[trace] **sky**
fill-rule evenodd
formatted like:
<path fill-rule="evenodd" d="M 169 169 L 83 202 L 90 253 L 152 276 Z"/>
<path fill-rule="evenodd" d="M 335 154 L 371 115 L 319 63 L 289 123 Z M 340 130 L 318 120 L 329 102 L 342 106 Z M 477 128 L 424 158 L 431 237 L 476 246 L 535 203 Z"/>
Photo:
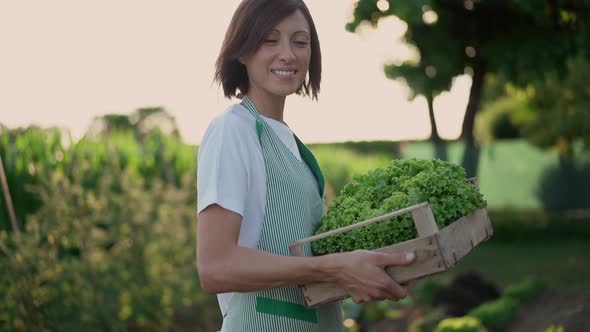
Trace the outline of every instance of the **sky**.
<path fill-rule="evenodd" d="M 109 113 L 129 114 L 136 108 L 162 106 L 175 117 L 183 138 L 187 143 L 198 144 L 211 120 L 236 101 L 225 99 L 221 88 L 212 82 L 215 62 L 228 24 L 239 0 L 198 1 L 194 0 L 111 0 L 91 1 L 69 0 L 0 0 L 0 123 L 12 128 L 34 124 L 45 127 L 56 126 L 68 128 L 76 139 L 83 135 L 94 117 Z M 287 98 L 285 120 L 296 134 L 306 143 L 375 140 L 423 139 L 428 137 L 430 128 L 425 98 L 408 101 L 409 89 L 402 83 L 386 79 L 383 72 L 384 63 L 397 63 L 415 56 L 415 52 L 400 40 L 406 25 L 393 17 L 382 20 L 377 29 L 364 26 L 356 33 L 347 32 L 344 27 L 351 18 L 355 0 L 306 0 L 320 35 L 323 63 L 322 85 L 318 102 L 296 96 Z M 459 136 L 471 81 L 468 76 L 459 76 L 449 93 L 444 93 L 435 100 L 435 114 L 441 136 L 451 139 Z"/>

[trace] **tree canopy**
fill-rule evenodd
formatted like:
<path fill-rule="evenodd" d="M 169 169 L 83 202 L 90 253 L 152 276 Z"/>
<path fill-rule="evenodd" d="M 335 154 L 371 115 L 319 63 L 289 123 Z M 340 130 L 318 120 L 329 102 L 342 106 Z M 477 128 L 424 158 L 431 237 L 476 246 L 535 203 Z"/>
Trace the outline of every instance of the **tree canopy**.
<path fill-rule="evenodd" d="M 347 30 L 353 32 L 365 21 L 375 27 L 380 19 L 389 16 L 396 16 L 408 25 L 403 39 L 418 50 L 419 58 L 401 65 L 387 65 L 385 71 L 388 77 L 405 79 L 414 94 L 435 95 L 449 88 L 454 77 L 467 73 L 471 75 L 473 81 L 461 136 L 469 143 L 473 143 L 473 125 L 476 113 L 480 106 L 482 90 L 486 73 L 502 74 L 508 81 L 518 85 L 524 85 L 536 80 L 543 80 L 546 70 L 554 71 L 561 75 L 565 74 L 567 59 L 581 52 L 588 52 L 590 48 L 588 28 L 590 12 L 590 0 L 572 0 L 522 1 L 500 0 L 427 0 L 407 1 L 379 0 L 360 0 L 356 3 L 353 20 L 346 25 Z"/>

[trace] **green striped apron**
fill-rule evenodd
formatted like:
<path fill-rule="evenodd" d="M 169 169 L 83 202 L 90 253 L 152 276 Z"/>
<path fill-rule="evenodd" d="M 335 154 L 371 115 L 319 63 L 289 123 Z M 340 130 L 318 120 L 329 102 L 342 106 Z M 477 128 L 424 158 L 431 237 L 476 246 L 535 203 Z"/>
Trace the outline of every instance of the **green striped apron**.
<path fill-rule="evenodd" d="M 261 117 L 248 99 L 244 96 L 242 103 L 256 119 L 256 128 L 261 146 L 267 174 L 265 215 L 257 249 L 280 255 L 289 256 L 288 247 L 289 243 L 312 235 L 323 213 L 323 201 L 324 179 L 316 160 L 310 150 L 295 136 L 296 141 L 303 162 L 296 158 Z M 312 309 L 304 307 L 302 294 L 297 286 L 292 286 L 245 293 L 234 293 L 224 316 L 224 332 L 322 332 L 343 331 L 341 306 L 339 302 Z M 305 249 L 306 255 L 311 256 L 311 249 L 309 245 Z"/>

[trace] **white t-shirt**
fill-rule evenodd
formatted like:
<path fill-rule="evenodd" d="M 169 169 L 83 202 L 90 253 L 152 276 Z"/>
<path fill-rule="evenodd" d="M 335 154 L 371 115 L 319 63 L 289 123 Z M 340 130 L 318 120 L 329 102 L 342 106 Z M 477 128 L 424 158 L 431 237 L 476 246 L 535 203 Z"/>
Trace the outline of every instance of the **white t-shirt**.
<path fill-rule="evenodd" d="M 251 248 L 256 248 L 258 243 L 262 227 L 266 202 L 266 170 L 254 117 L 243 105 L 237 104 L 229 107 L 226 111 L 211 122 L 200 144 L 198 154 L 197 186 L 198 214 L 209 205 L 217 204 L 226 209 L 242 215 L 242 219 L 238 241 L 239 246 Z M 297 145 L 292 132 L 286 125 L 278 121 L 262 116 L 263 120 L 267 123 L 295 156 L 301 160 Z M 224 313 L 233 293 L 218 294 L 219 306 Z"/>

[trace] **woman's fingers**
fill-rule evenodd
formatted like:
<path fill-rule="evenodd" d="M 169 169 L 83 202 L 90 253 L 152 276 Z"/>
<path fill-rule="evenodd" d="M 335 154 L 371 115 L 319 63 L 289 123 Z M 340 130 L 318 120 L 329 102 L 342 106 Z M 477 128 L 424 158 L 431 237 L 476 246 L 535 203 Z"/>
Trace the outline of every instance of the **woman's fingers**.
<path fill-rule="evenodd" d="M 414 253 L 381 253 L 361 250 L 336 257 L 345 259 L 341 262 L 348 262 L 342 265 L 343 269 L 339 275 L 341 284 L 346 288 L 355 303 L 363 303 L 371 301 L 389 299 L 387 300 L 397 301 L 404 298 L 408 295 L 408 289 L 394 281 L 385 271 L 385 267 L 394 265 L 397 266 L 407 265 L 414 261 L 415 257 Z"/>
<path fill-rule="evenodd" d="M 414 252 L 406 252 L 404 253 L 377 253 L 377 263 L 380 267 L 384 268 L 388 266 L 394 266 L 407 265 L 413 262 L 415 258 Z"/>

